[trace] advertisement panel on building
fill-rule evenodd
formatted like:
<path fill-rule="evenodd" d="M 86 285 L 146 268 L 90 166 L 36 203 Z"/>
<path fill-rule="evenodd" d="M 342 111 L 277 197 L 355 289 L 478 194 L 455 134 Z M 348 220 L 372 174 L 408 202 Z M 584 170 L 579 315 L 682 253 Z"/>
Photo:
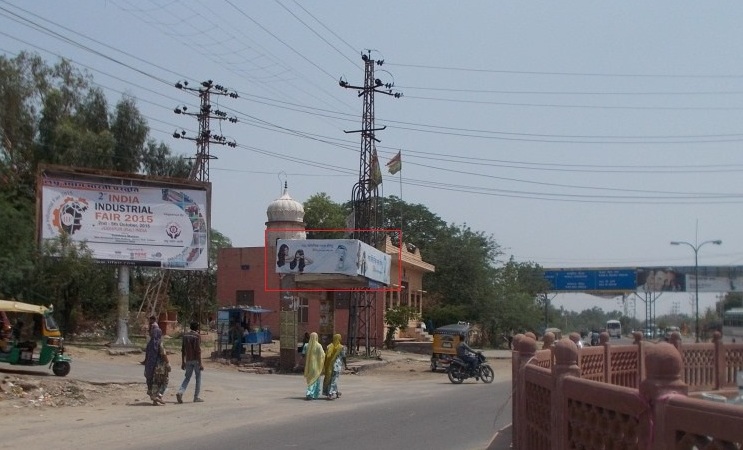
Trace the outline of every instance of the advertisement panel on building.
<path fill-rule="evenodd" d="M 284 274 L 342 274 L 350 276 L 362 276 L 386 285 L 390 284 L 391 257 L 383 252 L 358 240 L 350 239 L 278 239 L 276 246 L 277 250 L 276 259 L 276 272 Z"/>
<path fill-rule="evenodd" d="M 38 209 L 39 238 L 41 242 L 58 239 L 64 233 L 73 241 L 85 244 L 96 260 L 103 263 L 158 267 L 187 270 L 205 270 L 208 266 L 210 188 L 208 183 L 161 178 L 149 179 L 135 175 L 85 172 L 71 169 L 50 168 L 42 170 L 39 178 Z"/>

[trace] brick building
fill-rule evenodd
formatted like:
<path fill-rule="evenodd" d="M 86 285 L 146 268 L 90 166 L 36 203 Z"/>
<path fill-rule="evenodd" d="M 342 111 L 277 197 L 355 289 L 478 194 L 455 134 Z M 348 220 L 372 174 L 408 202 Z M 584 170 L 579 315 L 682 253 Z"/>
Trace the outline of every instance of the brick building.
<path fill-rule="evenodd" d="M 301 340 L 304 333 L 316 331 L 327 341 L 333 333 L 341 333 L 345 339 L 348 332 L 349 310 L 349 293 L 323 290 L 303 291 L 287 290 L 292 287 L 292 280 L 275 273 L 274 261 L 276 239 L 306 239 L 303 204 L 292 199 L 285 186 L 283 195 L 267 206 L 266 247 L 222 248 L 218 255 L 217 288 L 218 307 L 247 306 L 258 306 L 272 311 L 261 315 L 261 326 L 271 329 L 274 339 L 281 339 L 282 364 L 292 365 L 296 354 L 296 343 Z M 435 271 L 435 267 L 423 261 L 419 252 L 413 245 L 394 246 L 388 237 L 382 250 L 392 257 L 390 280 L 392 292 L 377 292 L 373 307 L 369 309 L 369 337 L 372 347 L 381 348 L 384 338 L 384 310 L 400 305 L 408 305 L 422 312 L 426 294 L 422 285 L 423 274 Z"/>

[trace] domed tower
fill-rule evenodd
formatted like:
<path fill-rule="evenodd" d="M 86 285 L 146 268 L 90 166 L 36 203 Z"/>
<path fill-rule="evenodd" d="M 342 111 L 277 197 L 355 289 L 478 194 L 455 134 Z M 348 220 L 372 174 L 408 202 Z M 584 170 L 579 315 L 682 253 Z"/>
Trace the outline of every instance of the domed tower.
<path fill-rule="evenodd" d="M 268 220 L 266 223 L 266 245 L 268 248 L 269 255 L 276 255 L 276 243 L 278 239 L 306 239 L 305 224 L 303 221 L 304 217 L 304 209 L 302 204 L 295 200 L 289 195 L 287 184 L 285 181 L 283 195 L 269 204 L 266 212 Z"/>
<path fill-rule="evenodd" d="M 268 245 L 275 245 L 276 239 L 306 239 L 304 216 L 304 209 L 302 204 L 295 200 L 289 195 L 288 190 L 287 183 L 285 182 L 282 196 L 270 203 L 266 212 L 268 220 L 266 224 L 269 241 Z"/>

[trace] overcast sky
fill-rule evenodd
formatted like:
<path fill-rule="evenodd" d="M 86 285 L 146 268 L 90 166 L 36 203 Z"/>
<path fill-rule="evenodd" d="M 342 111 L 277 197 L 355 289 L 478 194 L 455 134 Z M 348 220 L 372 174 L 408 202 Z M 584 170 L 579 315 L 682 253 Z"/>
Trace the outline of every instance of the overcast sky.
<path fill-rule="evenodd" d="M 668 245 L 671 240 L 698 242 L 721 238 L 723 246 L 705 246 L 699 253 L 699 265 L 743 265 L 743 237 L 741 233 L 743 113 L 742 2 L 633 1 L 609 2 L 378 1 L 373 3 L 356 2 L 91 0 L 87 1 L 0 1 L 0 52 L 11 58 L 22 49 L 37 52 L 51 63 L 63 56 L 91 74 L 114 106 L 124 93 L 134 96 L 156 139 L 166 142 L 177 154 L 194 155 L 195 143 L 171 138 L 176 129 L 195 136 L 197 119 L 172 113 L 177 105 L 197 109 L 198 98 L 173 86 L 178 80 L 196 84 L 208 78 L 237 92 L 241 98 L 213 98 L 213 103 L 240 122 L 212 123 L 212 130 L 238 143 L 237 148 L 211 145 L 212 225 L 239 246 L 262 245 L 266 206 L 280 195 L 285 179 L 292 197 L 301 202 L 322 191 L 338 202 L 347 201 L 358 178 L 360 135 L 343 133 L 361 128 L 362 98 L 338 85 L 339 78 L 360 86 L 364 80 L 362 51 L 385 63 L 374 72 L 384 83 L 393 82 L 403 98 L 376 95 L 375 110 L 379 153 L 382 165 L 401 150 L 402 177 L 385 174 L 382 194 L 401 196 L 406 202 L 423 204 L 446 221 L 491 234 L 509 255 L 549 267 L 616 267 L 694 265 L 694 253 L 689 247 Z"/>

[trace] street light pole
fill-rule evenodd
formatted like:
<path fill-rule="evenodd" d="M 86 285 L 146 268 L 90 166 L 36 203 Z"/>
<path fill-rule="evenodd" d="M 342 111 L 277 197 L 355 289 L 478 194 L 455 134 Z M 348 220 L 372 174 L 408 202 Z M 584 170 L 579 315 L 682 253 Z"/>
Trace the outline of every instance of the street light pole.
<path fill-rule="evenodd" d="M 698 270 L 698 254 L 701 247 L 707 244 L 722 245 L 722 240 L 708 240 L 696 245 L 690 243 L 685 241 L 671 241 L 670 245 L 687 245 L 694 251 L 695 261 L 694 277 L 695 281 L 695 307 L 696 311 L 695 318 L 695 325 L 696 343 L 700 342 L 699 310 L 699 293 Z"/>

